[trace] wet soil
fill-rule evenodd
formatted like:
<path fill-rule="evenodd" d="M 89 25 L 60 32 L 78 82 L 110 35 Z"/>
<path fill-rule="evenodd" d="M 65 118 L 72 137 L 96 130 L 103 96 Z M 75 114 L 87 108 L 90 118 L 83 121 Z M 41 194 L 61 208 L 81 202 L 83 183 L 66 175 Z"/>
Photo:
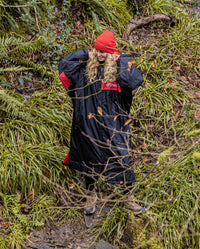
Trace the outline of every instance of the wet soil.
<path fill-rule="evenodd" d="M 51 223 L 41 230 L 37 229 L 32 232 L 29 236 L 29 238 L 24 246 L 28 249 L 85 249 L 83 248 L 91 249 L 95 249 L 97 244 L 101 238 L 97 238 L 99 239 L 95 241 L 95 237 L 92 232 L 91 228 L 105 217 L 106 213 L 110 211 L 111 207 L 108 205 L 104 206 L 97 204 L 95 213 L 91 215 L 83 215 L 81 220 L 76 220 L 72 219 L 67 221 L 62 225 L 58 225 Z"/>

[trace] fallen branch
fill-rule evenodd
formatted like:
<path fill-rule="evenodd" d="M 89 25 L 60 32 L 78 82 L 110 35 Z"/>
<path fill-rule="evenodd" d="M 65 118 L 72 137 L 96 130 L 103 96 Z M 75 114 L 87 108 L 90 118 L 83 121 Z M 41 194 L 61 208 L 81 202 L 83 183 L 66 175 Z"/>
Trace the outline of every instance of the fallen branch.
<path fill-rule="evenodd" d="M 153 15 L 136 20 L 133 20 L 135 21 L 127 25 L 127 33 L 129 34 L 134 30 L 140 27 L 142 27 L 150 23 L 160 21 L 164 21 L 169 23 L 171 27 L 172 26 L 176 25 L 175 24 L 175 17 L 173 16 L 169 16 L 162 14 L 156 14 L 154 15 Z"/>

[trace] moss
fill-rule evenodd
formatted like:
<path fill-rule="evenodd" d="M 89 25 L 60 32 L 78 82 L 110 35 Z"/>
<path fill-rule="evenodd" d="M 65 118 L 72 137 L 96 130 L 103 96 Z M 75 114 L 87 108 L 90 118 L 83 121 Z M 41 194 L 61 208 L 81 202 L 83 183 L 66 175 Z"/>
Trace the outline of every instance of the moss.
<path fill-rule="evenodd" d="M 161 243 L 148 218 L 137 218 L 132 214 L 130 214 L 128 220 L 124 235 L 122 240 L 131 248 L 151 249 L 163 249 L 163 247 Z"/>
<path fill-rule="evenodd" d="M 200 129 L 195 129 L 197 130 L 194 130 L 186 134 L 188 135 L 185 136 L 189 137 L 192 137 L 200 135 Z"/>
<path fill-rule="evenodd" d="M 194 152 L 193 155 L 193 160 L 198 161 L 200 161 L 200 152 Z"/>
<path fill-rule="evenodd" d="M 4 75 L 0 75 L 0 81 L 6 81 L 6 77 Z"/>
<path fill-rule="evenodd" d="M 167 150 L 166 150 L 161 153 L 160 154 L 158 157 L 158 161 L 159 163 L 163 162 L 166 158 L 172 151 L 174 148 L 174 146 L 169 147 Z"/>

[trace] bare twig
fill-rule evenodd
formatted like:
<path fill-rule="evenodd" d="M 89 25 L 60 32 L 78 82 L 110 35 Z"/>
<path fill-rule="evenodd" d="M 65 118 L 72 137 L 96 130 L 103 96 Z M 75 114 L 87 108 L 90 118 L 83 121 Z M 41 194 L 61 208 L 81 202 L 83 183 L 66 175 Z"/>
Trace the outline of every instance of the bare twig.
<path fill-rule="evenodd" d="M 200 32 L 199 32 L 196 34 L 192 35 L 185 38 L 180 41 L 173 43 L 168 44 L 159 50 L 158 53 L 162 50 L 171 46 L 173 46 L 183 42 L 187 40 L 196 36 L 200 35 Z"/>

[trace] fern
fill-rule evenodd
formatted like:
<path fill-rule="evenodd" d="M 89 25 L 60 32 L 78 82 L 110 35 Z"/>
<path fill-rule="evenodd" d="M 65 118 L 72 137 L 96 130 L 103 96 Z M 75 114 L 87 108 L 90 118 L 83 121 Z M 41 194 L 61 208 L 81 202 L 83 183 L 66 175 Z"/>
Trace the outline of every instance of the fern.
<path fill-rule="evenodd" d="M 30 122 L 34 120 L 34 117 L 32 116 L 27 112 L 22 111 L 22 109 L 24 106 L 23 102 L 22 100 L 10 95 L 4 90 L 0 90 L 0 110 L 5 112 L 7 117 L 17 118 L 22 120 L 29 121 L 31 121 Z"/>
<path fill-rule="evenodd" d="M 101 1 L 93 0 L 81 0 L 80 2 L 89 6 L 90 12 L 94 20 L 96 27 L 98 27 L 97 22 L 98 18 L 100 18 L 106 21 L 115 27 L 123 30 L 125 26 L 123 25 L 125 24 L 131 19 L 131 15 L 128 13 L 127 6 L 126 7 L 127 1 L 125 0 L 121 1 L 119 0 L 115 1 L 105 0 Z"/>
<path fill-rule="evenodd" d="M 17 66 L 15 67 L 10 67 L 4 68 L 0 68 L 0 72 L 3 73 L 1 72 L 6 72 L 21 71 L 30 70 L 31 68 Z"/>
<path fill-rule="evenodd" d="M 17 1 L 17 0 L 12 3 L 12 1 L 9 1 L 9 4 L 5 2 L 1 2 L 0 9 L 1 7 L 1 16 L 4 16 L 5 21 L 1 23 L 2 30 L 3 29 L 7 28 L 8 29 L 12 28 L 14 30 L 18 30 L 22 24 L 27 31 L 31 30 L 36 31 L 40 30 L 39 23 L 46 24 L 47 24 L 48 12 L 49 7 L 50 9 L 51 3 L 51 2 L 45 0 L 37 1 L 32 0 L 24 4 L 22 4 L 20 0 Z M 17 22 L 15 17 L 19 17 Z M 21 23 L 18 21 L 21 20 Z"/>
<path fill-rule="evenodd" d="M 55 47 L 59 47 L 59 44 L 55 42 L 55 37 L 48 36 L 44 35 L 38 35 L 34 40 L 28 41 L 26 43 L 25 39 L 19 38 L 13 37 L 15 36 L 5 37 L 6 36 L 0 37 L 0 55 L 1 57 L 5 56 L 10 52 L 14 53 L 19 52 L 21 55 L 25 54 L 32 53 L 43 48 L 44 47 L 49 47 L 47 46 L 52 45 Z"/>
<path fill-rule="evenodd" d="M 43 76 L 45 75 L 48 76 L 53 77 L 54 73 L 47 70 L 49 69 L 46 66 L 36 63 L 32 61 L 27 60 L 21 57 L 22 58 L 17 58 L 13 56 L 10 58 L 12 62 L 18 65 L 23 65 L 29 68 L 33 68 L 31 69 L 35 72 L 41 73 L 39 74 Z"/>
<path fill-rule="evenodd" d="M 21 38 L 16 38 L 12 36 L 10 37 L 6 37 L 2 36 L 4 37 L 0 37 L 0 58 L 6 57 L 8 53 L 8 51 L 10 51 L 12 47 L 12 46 L 16 46 L 17 44 L 21 44 L 23 43 L 23 39 Z"/>
<path fill-rule="evenodd" d="M 42 35 L 38 36 L 37 36 L 34 40 L 26 42 L 24 42 L 21 44 L 17 44 L 17 46 L 11 51 L 14 52 L 20 52 L 21 54 L 25 54 L 32 53 L 43 48 L 44 47 L 48 47 L 49 45 L 53 45 L 55 47 L 59 47 L 59 43 L 58 45 L 55 41 L 55 37 L 48 36 Z"/>

